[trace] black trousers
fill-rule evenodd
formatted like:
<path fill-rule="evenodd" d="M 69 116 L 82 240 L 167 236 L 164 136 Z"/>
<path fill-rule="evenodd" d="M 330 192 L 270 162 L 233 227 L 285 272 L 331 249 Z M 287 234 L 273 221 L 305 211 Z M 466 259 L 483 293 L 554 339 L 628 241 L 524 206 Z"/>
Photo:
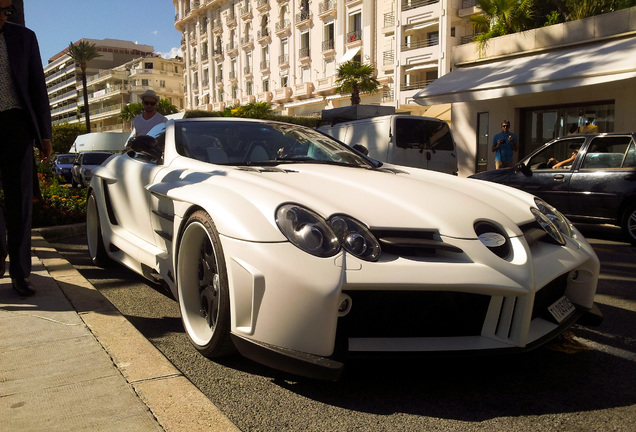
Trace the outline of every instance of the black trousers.
<path fill-rule="evenodd" d="M 31 238 L 32 208 L 34 177 L 34 155 L 33 150 L 34 134 L 26 111 L 18 109 L 0 111 L 0 177 L 5 201 L 4 212 L 0 208 L 0 260 L 8 254 L 10 258 L 9 275 L 13 278 L 27 278 L 31 270 Z"/>

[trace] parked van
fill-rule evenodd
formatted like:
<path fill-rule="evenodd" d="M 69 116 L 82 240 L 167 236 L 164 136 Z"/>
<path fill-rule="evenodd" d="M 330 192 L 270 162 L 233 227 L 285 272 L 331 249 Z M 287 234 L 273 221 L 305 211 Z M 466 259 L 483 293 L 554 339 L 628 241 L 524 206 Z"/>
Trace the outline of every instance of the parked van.
<path fill-rule="evenodd" d="M 317 129 L 351 146 L 361 145 L 367 148 L 370 157 L 382 161 L 400 165 L 432 170 L 457 175 L 458 170 L 456 148 L 449 126 L 445 121 L 439 119 L 419 116 L 394 114 L 379 116 L 357 120 L 334 122 L 330 125 L 321 126 Z"/>
<path fill-rule="evenodd" d="M 119 153 L 123 151 L 125 147 L 127 138 L 129 134 L 128 132 L 94 132 L 77 136 L 76 140 L 71 147 L 70 153 L 77 153 L 98 151 L 115 153 Z"/>

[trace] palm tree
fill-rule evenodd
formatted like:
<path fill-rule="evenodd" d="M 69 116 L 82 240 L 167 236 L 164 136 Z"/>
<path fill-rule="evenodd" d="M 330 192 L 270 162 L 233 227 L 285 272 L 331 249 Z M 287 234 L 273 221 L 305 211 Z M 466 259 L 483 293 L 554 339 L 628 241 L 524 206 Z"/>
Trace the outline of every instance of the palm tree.
<path fill-rule="evenodd" d="M 341 64 L 337 70 L 337 77 L 336 81 L 337 86 L 336 91 L 340 93 L 351 93 L 351 105 L 360 105 L 360 92 L 366 92 L 373 93 L 379 90 L 380 84 L 378 80 L 373 77 L 375 69 L 372 65 L 362 64 L 356 61 L 351 60 Z"/>
<path fill-rule="evenodd" d="M 476 39 L 481 42 L 484 42 L 490 38 L 523 31 L 531 27 L 532 23 L 534 0 L 478 0 L 478 5 L 482 12 L 472 16 L 468 19 L 472 22 L 476 34 L 481 34 Z"/>
<path fill-rule="evenodd" d="M 90 119 L 87 88 L 86 71 L 88 62 L 102 55 L 97 51 L 96 45 L 84 40 L 80 40 L 76 45 L 72 41 L 69 45 L 68 52 L 69 57 L 80 67 L 83 87 L 84 111 L 85 111 L 86 127 L 88 133 L 90 133 Z"/>
<path fill-rule="evenodd" d="M 178 108 L 174 105 L 167 99 L 160 99 L 159 103 L 157 105 L 157 112 L 162 115 L 167 116 L 165 115 L 173 114 L 178 112 Z"/>

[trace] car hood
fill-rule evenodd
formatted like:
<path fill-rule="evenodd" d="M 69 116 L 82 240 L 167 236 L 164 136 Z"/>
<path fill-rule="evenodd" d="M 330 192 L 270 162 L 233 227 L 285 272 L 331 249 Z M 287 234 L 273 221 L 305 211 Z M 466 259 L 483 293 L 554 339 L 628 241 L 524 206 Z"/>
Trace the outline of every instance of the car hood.
<path fill-rule="evenodd" d="M 513 167 L 499 169 L 473 174 L 469 178 L 492 181 L 494 182 L 506 184 L 508 183 L 511 176 L 517 168 Z"/>
<path fill-rule="evenodd" d="M 454 176 L 425 170 L 388 166 L 389 169 L 364 169 L 315 164 L 293 164 L 273 168 L 225 167 L 205 173 L 188 170 L 181 172 L 179 181 L 154 185 L 153 190 L 209 208 L 233 209 L 232 224 L 218 226 L 221 232 L 233 236 L 264 241 L 274 240 L 274 233 L 265 236 L 265 224 L 274 227 L 277 239 L 280 233 L 273 219 L 279 204 L 291 202 L 305 206 L 326 218 L 337 213 L 344 213 L 359 220 L 371 228 L 416 229 L 437 229 L 441 235 L 459 238 L 477 238 L 473 226 L 476 220 L 492 220 L 505 229 L 510 236 L 522 235 L 518 225 L 534 220 L 529 210 L 534 203 L 532 196 L 520 191 L 493 183 L 458 178 Z M 260 223 L 255 216 L 258 212 L 264 217 Z M 242 217 L 250 218 L 241 224 Z"/>

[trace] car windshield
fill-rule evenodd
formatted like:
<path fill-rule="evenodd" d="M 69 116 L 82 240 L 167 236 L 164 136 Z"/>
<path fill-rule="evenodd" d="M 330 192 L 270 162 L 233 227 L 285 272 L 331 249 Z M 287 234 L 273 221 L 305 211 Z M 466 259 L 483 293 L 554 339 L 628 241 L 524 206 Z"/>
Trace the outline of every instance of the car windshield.
<path fill-rule="evenodd" d="M 60 164 L 71 164 L 74 162 L 75 156 L 76 155 L 65 155 L 63 156 L 59 156 L 57 159 L 57 163 Z"/>
<path fill-rule="evenodd" d="M 107 158 L 111 156 L 111 154 L 107 153 L 86 153 L 84 156 L 83 160 L 83 164 L 88 165 L 101 165 Z"/>
<path fill-rule="evenodd" d="M 175 141 L 178 154 L 205 162 L 227 165 L 277 165 L 287 163 L 325 163 L 369 168 L 374 166 L 371 161 L 344 145 L 312 129 L 297 125 L 273 122 L 199 121 L 177 121 L 175 125 Z"/>

